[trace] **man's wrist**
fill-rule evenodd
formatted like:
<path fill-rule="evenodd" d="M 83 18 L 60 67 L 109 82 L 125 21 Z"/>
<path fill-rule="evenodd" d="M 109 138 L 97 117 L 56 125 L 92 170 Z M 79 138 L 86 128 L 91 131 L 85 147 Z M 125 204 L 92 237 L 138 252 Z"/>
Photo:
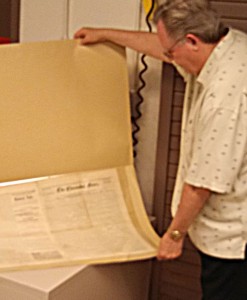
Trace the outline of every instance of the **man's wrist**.
<path fill-rule="evenodd" d="M 183 239 L 185 237 L 186 233 L 181 231 L 177 229 L 172 229 L 174 230 L 168 230 L 168 232 L 167 232 L 170 238 L 175 241 L 179 241 Z"/>

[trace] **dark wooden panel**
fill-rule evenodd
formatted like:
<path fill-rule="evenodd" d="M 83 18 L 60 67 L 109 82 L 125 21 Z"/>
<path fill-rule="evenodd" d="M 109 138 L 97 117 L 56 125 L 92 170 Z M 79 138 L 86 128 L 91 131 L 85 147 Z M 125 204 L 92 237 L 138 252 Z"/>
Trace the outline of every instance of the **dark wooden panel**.
<path fill-rule="evenodd" d="M 175 183 L 175 178 L 172 178 L 168 176 L 167 191 L 173 191 Z"/>
<path fill-rule="evenodd" d="M 185 84 L 182 78 L 180 77 L 176 77 L 175 80 L 175 85 L 174 90 L 175 92 L 179 92 L 183 94 L 184 88 L 185 88 Z"/>
<path fill-rule="evenodd" d="M 184 99 L 184 94 L 181 92 L 174 92 L 174 97 L 172 105 L 173 103 L 173 107 L 181 107 L 182 109 L 183 105 Z"/>
<path fill-rule="evenodd" d="M 167 64 L 164 64 L 162 77 L 167 79 L 162 86 L 161 93 L 160 116 L 160 129 L 158 133 L 158 138 L 160 147 L 157 150 L 156 160 L 160 162 L 162 168 L 156 167 L 156 178 L 154 190 L 155 195 L 156 203 L 154 207 L 154 213 L 158 220 L 157 225 L 157 230 L 161 235 L 164 227 L 163 220 L 163 215 L 165 202 L 164 201 L 166 191 L 167 181 L 167 167 L 163 167 L 168 165 L 168 159 L 169 147 L 167 147 L 169 144 L 169 136 L 162 131 L 165 127 L 168 133 L 170 131 L 172 110 L 173 89 L 174 83 L 174 75 L 175 69 L 171 66 Z"/>
<path fill-rule="evenodd" d="M 0 3 L 0 36 L 6 37 L 10 37 L 11 32 L 10 28 L 11 10 L 11 4 L 9 0 L 1 0 Z"/>
<path fill-rule="evenodd" d="M 179 121 L 175 122 L 177 121 L 174 121 L 171 126 L 171 135 L 174 136 L 180 136 L 181 126 L 181 122 Z"/>
<path fill-rule="evenodd" d="M 247 32 L 247 20 L 241 20 L 222 18 L 224 19 L 222 19 L 225 24 L 230 26 L 231 27 Z"/>
<path fill-rule="evenodd" d="M 179 121 L 181 120 L 182 112 L 182 107 L 174 107 L 172 113 L 172 121 Z"/>
<path fill-rule="evenodd" d="M 177 171 L 178 167 L 177 164 L 169 164 L 168 167 L 168 171 L 169 177 L 175 178 L 176 176 Z"/>
<path fill-rule="evenodd" d="M 171 262 L 171 264 L 164 262 L 162 268 L 162 273 L 161 284 L 165 286 L 165 283 L 174 284 L 174 285 L 179 283 L 179 286 L 181 286 L 185 288 L 191 289 L 192 285 L 194 290 L 195 289 L 198 293 L 201 289 L 200 284 L 198 280 L 197 279 L 200 274 L 199 270 L 198 265 L 184 262 L 180 261 L 176 260 L 178 261 Z M 184 274 L 188 274 L 187 275 L 185 279 Z"/>
<path fill-rule="evenodd" d="M 179 286 L 179 288 L 177 284 L 174 285 L 170 284 L 169 286 L 169 290 L 166 289 L 165 286 L 162 286 L 160 292 L 160 294 L 156 300 L 201 300 L 201 294 L 202 293 L 191 290 L 186 289 L 188 288 L 183 288 Z"/>
<path fill-rule="evenodd" d="M 219 0 L 214 0 L 209 2 L 213 3 L 211 4 L 218 3 L 222 3 L 220 2 L 225 3 L 231 3 L 233 5 L 240 4 L 238 3 L 245 4 L 247 3 L 247 0 L 223 0 L 225 1 Z"/>
<path fill-rule="evenodd" d="M 0 0 L 0 36 L 11 38 L 12 43 L 13 42 L 17 42 L 19 39 L 19 25 L 20 5 L 20 0 Z"/>
<path fill-rule="evenodd" d="M 179 151 L 171 151 L 169 157 L 168 162 L 171 163 L 176 164 L 178 162 L 179 156 Z"/>
<path fill-rule="evenodd" d="M 222 21 L 227 25 L 228 25 L 234 28 L 242 30 L 247 32 L 247 0 L 243 1 L 211 1 L 212 5 L 212 6 L 221 16 Z"/>
<path fill-rule="evenodd" d="M 221 17 L 226 18 L 224 17 L 228 18 L 240 20 L 242 19 L 246 20 L 247 10 L 247 1 L 243 2 L 237 2 L 233 4 L 232 2 L 225 2 L 221 1 L 215 2 L 217 1 L 212 1 L 212 7 L 219 13 Z"/>
<path fill-rule="evenodd" d="M 21 0 L 11 0 L 11 12 L 10 29 L 10 35 L 12 42 L 17 42 L 19 41 L 20 19 L 20 10 Z"/>
<path fill-rule="evenodd" d="M 180 140 L 179 136 L 171 136 L 170 145 L 170 150 L 179 150 L 180 146 Z"/>

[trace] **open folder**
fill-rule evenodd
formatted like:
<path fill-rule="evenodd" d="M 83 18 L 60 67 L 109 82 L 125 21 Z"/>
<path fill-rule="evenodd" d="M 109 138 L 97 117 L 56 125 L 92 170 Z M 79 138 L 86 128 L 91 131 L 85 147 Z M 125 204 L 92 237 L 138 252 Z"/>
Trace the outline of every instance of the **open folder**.
<path fill-rule="evenodd" d="M 0 100 L 1 104 L 0 119 L 0 271 L 61 266 L 85 263 L 106 263 L 150 258 L 156 255 L 159 238 L 151 226 L 145 211 L 137 182 L 133 165 L 127 67 L 124 49 L 111 44 L 104 44 L 85 47 L 72 40 L 7 45 L 0 47 Z"/>

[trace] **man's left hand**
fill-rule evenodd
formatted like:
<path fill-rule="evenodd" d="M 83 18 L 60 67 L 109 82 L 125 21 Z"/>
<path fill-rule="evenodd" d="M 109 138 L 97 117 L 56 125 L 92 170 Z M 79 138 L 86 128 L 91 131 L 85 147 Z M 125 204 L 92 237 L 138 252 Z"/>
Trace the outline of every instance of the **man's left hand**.
<path fill-rule="evenodd" d="M 159 260 L 172 260 L 177 258 L 182 254 L 182 250 L 184 241 L 184 238 L 178 241 L 174 241 L 169 235 L 170 234 L 166 232 L 161 239 L 158 251 L 157 258 Z"/>

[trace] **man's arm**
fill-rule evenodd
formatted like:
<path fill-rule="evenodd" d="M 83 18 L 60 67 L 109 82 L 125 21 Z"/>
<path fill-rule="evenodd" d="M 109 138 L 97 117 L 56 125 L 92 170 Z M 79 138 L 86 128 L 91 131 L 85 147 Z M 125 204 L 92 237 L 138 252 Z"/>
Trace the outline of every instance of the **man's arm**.
<path fill-rule="evenodd" d="M 177 212 L 169 227 L 167 231 L 163 236 L 161 240 L 160 245 L 158 252 L 157 258 L 161 260 L 162 259 L 168 260 L 169 259 L 174 259 L 178 257 L 182 254 L 182 250 L 185 236 L 190 226 L 201 210 L 204 207 L 205 203 L 211 195 L 211 191 L 207 189 L 194 187 L 190 185 L 185 183 L 184 186 L 180 204 L 178 208 Z M 177 241 L 173 240 L 170 236 L 170 233 L 175 230 L 179 230 L 184 235 L 181 239 Z"/>
<path fill-rule="evenodd" d="M 156 33 L 152 33 L 141 31 L 132 31 L 124 30 L 108 29 L 82 28 L 75 33 L 74 38 L 80 39 L 82 45 L 91 44 L 109 41 L 122 46 L 130 48 L 136 51 L 153 57 L 160 60 L 164 61 L 169 62 L 166 58 L 163 53 L 163 49 Z"/>

